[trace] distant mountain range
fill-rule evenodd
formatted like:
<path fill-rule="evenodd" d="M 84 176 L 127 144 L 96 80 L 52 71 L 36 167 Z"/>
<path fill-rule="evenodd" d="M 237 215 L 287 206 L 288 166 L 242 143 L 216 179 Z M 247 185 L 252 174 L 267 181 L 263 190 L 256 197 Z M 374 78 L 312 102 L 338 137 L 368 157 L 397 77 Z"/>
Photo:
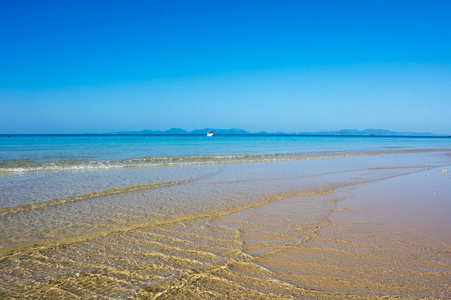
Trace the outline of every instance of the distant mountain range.
<path fill-rule="evenodd" d="M 214 131 L 216 135 L 293 135 L 316 136 L 388 136 L 440 136 L 435 134 L 427 132 L 396 132 L 388 130 L 378 129 L 367 129 L 363 130 L 349 129 L 345 129 L 338 131 L 305 132 L 292 133 L 278 132 L 266 132 L 264 131 L 252 133 L 244 130 L 235 128 L 229 129 L 217 129 L 211 128 L 197 129 L 190 132 L 180 128 L 173 128 L 165 131 L 155 130 L 130 131 L 118 132 L 111 132 L 106 134 L 150 134 L 173 135 L 175 134 L 180 135 L 186 134 L 193 135 L 204 135 L 210 130 Z"/>

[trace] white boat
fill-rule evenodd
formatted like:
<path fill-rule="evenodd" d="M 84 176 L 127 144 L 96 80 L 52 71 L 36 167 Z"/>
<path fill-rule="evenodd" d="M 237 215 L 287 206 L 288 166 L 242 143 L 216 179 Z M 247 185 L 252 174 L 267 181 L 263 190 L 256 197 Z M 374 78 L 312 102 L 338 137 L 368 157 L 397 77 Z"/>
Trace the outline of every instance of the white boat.
<path fill-rule="evenodd" d="M 214 136 L 214 132 L 210 130 L 207 134 L 208 137 L 213 136 Z"/>

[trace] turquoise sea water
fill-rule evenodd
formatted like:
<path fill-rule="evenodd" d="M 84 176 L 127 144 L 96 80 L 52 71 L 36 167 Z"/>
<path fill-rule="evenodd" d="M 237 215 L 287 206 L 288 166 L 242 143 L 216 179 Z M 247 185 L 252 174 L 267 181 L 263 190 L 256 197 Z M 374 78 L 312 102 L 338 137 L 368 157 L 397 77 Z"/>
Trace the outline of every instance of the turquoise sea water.
<path fill-rule="evenodd" d="M 403 151 L 413 151 L 421 149 L 449 149 L 451 145 L 451 138 L 407 137 L 364 137 L 314 136 L 236 136 L 228 135 L 211 137 L 184 135 L 30 135 L 10 136 L 0 135 L 0 172 L 15 173 L 38 171 L 83 170 L 140 167 L 226 163 L 256 161 L 297 159 L 330 156 L 343 156 L 376 153 L 387 153 Z"/>

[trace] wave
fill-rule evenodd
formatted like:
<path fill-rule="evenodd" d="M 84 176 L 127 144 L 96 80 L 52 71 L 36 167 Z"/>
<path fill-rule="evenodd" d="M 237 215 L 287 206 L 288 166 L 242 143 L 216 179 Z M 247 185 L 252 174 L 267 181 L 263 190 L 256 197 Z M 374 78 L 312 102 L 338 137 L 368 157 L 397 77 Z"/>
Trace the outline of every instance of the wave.
<path fill-rule="evenodd" d="M 142 158 L 119 160 L 106 160 L 102 161 L 84 160 L 59 160 L 48 162 L 33 162 L 29 160 L 15 161 L 0 163 L 0 173 L 44 172 L 61 171 L 66 171 L 116 169 L 126 168 L 149 167 L 198 164 L 225 163 L 240 160 L 252 159 L 253 157 L 258 158 L 258 156 L 246 155 L 232 155 L 228 156 L 199 156 L 177 157 L 158 157 Z"/>
<path fill-rule="evenodd" d="M 449 152 L 449 149 L 416 149 L 414 150 L 369 151 L 356 151 L 322 152 L 289 153 L 275 154 L 249 155 L 229 155 L 207 156 L 164 157 L 154 157 L 118 160 L 105 160 L 101 161 L 85 160 L 59 160 L 48 162 L 35 162 L 28 160 L 4 162 L 0 164 L 0 174 L 11 173 L 41 172 L 78 171 L 100 170 L 129 168 L 152 167 L 217 164 L 240 163 L 295 160 L 318 159 L 353 157 L 379 155 L 430 152 Z"/>

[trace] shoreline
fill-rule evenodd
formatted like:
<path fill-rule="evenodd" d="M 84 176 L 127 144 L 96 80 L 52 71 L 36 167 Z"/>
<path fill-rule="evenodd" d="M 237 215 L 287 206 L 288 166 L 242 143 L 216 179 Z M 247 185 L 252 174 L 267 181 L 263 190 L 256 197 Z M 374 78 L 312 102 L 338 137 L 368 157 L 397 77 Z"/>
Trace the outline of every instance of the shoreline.
<path fill-rule="evenodd" d="M 413 228 L 402 219 L 406 214 L 418 222 L 418 214 L 428 213 L 428 222 L 438 209 L 446 218 L 448 205 L 440 200 L 430 213 L 424 208 L 432 202 L 425 194 L 436 200 L 450 199 L 449 173 L 441 173 L 442 169 L 449 169 L 449 153 L 411 153 L 402 155 L 335 158 L 331 160 L 306 160 L 190 167 L 180 168 L 192 176 L 195 169 L 198 179 L 172 185 L 148 186 L 123 192 L 115 189 L 57 203 L 1 216 L 3 229 L 8 231 L 12 243 L 22 243 L 14 237 L 35 239 L 43 235 L 49 239 L 17 247 L 17 251 L 0 256 L 0 298 L 29 297 L 71 298 L 122 297 L 171 299 L 176 298 L 232 298 L 287 299 L 298 298 L 333 299 L 451 297 L 451 290 L 447 283 L 451 277 L 451 246 L 421 228 Z M 57 234 L 67 234 L 59 224 L 73 220 L 81 234 L 88 234 L 88 239 L 58 239 Z M 412 211 L 398 209 L 393 202 L 398 196 L 411 194 L 417 196 L 416 202 L 423 205 Z M 119 173 L 129 180 L 132 173 L 141 181 L 147 178 L 150 169 L 108 173 L 114 179 Z M 394 215 L 382 215 L 388 208 L 395 208 Z M 106 172 L 99 173 L 99 184 L 103 182 Z M 25 231 L 24 222 L 28 222 L 32 231 Z M 404 208 L 409 198 L 398 204 Z M 64 178 L 56 176 L 53 185 Z M 124 230 L 114 230 L 115 226 L 124 226 Z M 422 181 L 426 188 L 418 192 Z M 392 198 L 384 196 L 392 190 Z M 74 231 L 70 225 L 66 230 Z"/>

